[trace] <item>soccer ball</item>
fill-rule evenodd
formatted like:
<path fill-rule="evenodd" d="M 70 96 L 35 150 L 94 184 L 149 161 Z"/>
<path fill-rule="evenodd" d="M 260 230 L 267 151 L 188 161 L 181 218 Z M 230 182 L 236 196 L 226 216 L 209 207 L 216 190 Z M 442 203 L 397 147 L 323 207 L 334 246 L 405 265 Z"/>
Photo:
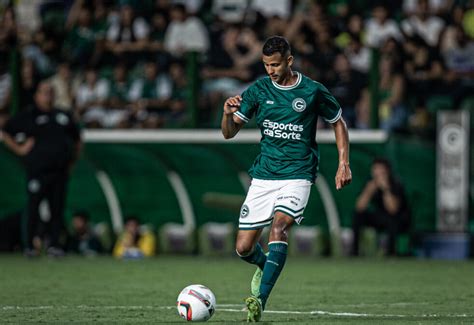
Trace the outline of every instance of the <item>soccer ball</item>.
<path fill-rule="evenodd" d="M 197 284 L 193 285 L 190 285 L 184 288 L 180 293 L 177 299 L 177 306 L 178 314 L 184 319 L 188 321 L 206 321 L 211 318 L 215 310 L 216 301 L 215 296 L 211 290 L 205 286 Z"/>

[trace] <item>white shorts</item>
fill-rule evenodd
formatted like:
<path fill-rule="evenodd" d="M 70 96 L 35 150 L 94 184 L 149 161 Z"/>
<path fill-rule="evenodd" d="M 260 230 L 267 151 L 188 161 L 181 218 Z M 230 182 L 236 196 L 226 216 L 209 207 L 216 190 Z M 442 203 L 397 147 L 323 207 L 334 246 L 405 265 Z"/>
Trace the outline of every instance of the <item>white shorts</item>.
<path fill-rule="evenodd" d="M 294 218 L 297 224 L 300 224 L 303 219 L 303 213 L 308 201 L 312 184 L 310 181 L 302 179 L 288 180 L 269 180 L 253 179 L 245 200 L 240 212 L 239 225 L 239 229 L 244 230 L 259 229 L 272 224 L 274 213 L 278 211 L 282 212 Z"/>

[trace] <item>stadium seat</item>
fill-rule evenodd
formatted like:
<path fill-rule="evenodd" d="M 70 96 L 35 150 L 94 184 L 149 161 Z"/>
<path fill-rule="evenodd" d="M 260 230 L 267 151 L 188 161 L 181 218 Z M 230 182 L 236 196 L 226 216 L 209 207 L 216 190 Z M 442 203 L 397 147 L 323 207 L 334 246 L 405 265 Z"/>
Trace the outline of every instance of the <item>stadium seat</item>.
<path fill-rule="evenodd" d="M 378 245 L 378 240 L 377 233 L 375 229 L 371 227 L 366 227 L 361 230 L 361 232 L 359 242 L 359 254 L 360 256 L 371 257 L 377 256 L 379 250 Z"/>
<path fill-rule="evenodd" d="M 180 224 L 172 223 L 166 223 L 159 229 L 158 236 L 158 240 L 159 244 L 160 252 L 167 254 L 167 253 L 178 254 L 189 254 L 194 252 L 196 247 L 195 232 L 193 229 L 184 226 Z"/>
<path fill-rule="evenodd" d="M 235 229 L 233 223 L 218 223 L 210 222 L 206 223 L 200 227 L 198 232 L 199 252 L 204 255 L 209 256 L 228 256 L 234 253 Z"/>
<path fill-rule="evenodd" d="M 293 228 L 290 233 L 290 237 L 289 242 L 291 243 L 289 246 L 289 254 L 295 256 L 321 256 L 325 249 L 324 238 L 320 227 L 316 226 L 299 226 Z"/>

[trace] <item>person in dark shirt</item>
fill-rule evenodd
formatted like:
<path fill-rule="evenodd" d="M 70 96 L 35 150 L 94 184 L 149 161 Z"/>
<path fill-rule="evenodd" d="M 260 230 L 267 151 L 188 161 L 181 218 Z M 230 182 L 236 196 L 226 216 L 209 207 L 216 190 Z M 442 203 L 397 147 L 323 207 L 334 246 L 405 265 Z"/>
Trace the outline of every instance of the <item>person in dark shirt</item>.
<path fill-rule="evenodd" d="M 353 244 L 352 255 L 358 255 L 359 251 L 359 238 L 361 227 L 374 227 L 378 231 L 385 231 L 388 235 L 388 255 L 395 255 L 395 242 L 396 238 L 399 233 L 408 229 L 410 222 L 410 212 L 407 201 L 404 188 L 400 182 L 396 180 L 393 175 L 391 165 L 389 161 L 383 158 L 376 158 L 373 162 L 371 168 L 372 177 L 367 183 L 357 199 L 353 223 L 354 240 Z"/>
<path fill-rule="evenodd" d="M 94 256 L 101 253 L 103 249 L 100 241 L 89 222 L 89 214 L 85 211 L 78 211 L 73 215 L 72 222 L 72 230 L 68 239 L 68 251 L 85 256 Z"/>
<path fill-rule="evenodd" d="M 48 255 L 59 256 L 65 254 L 60 245 L 59 239 L 63 226 L 63 217 L 68 178 L 73 163 L 77 158 L 81 147 L 80 130 L 70 114 L 53 108 L 54 96 L 53 88 L 48 81 L 41 81 L 38 86 L 34 96 L 34 104 L 32 109 L 23 111 L 7 121 L 3 131 L 5 144 L 17 155 L 21 157 L 26 168 L 27 180 L 27 192 L 28 198 L 25 227 L 25 255 L 30 256 L 40 255 L 37 245 L 33 245 L 37 240 L 39 234 L 40 218 L 40 207 L 46 207 L 50 218 L 46 232 L 48 245 L 47 250 Z"/>

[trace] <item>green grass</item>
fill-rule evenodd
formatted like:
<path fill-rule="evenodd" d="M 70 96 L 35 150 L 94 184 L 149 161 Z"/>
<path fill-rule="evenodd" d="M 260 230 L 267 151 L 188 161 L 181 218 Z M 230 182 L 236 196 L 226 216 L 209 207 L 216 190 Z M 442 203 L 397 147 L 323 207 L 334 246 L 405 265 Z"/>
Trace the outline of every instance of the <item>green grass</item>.
<path fill-rule="evenodd" d="M 142 261 L 117 261 L 107 257 L 88 259 L 76 257 L 67 257 L 61 260 L 51 260 L 45 257 L 35 260 L 28 260 L 18 255 L 2 255 L 0 259 L 0 323 L 47 323 L 93 323 L 161 323 L 168 324 L 184 322 L 178 316 L 174 306 L 179 291 L 189 284 L 198 283 L 206 285 L 214 291 L 219 306 L 210 323 L 241 323 L 247 315 L 239 310 L 243 307 L 243 300 L 249 293 L 249 284 L 255 268 L 235 258 L 207 259 L 200 257 L 159 257 Z M 474 324 L 474 262 L 421 261 L 417 260 L 364 260 L 300 259 L 290 258 L 271 296 L 262 319 L 263 323 L 294 324 L 466 324 Z M 277 313 L 271 311 L 288 311 L 293 313 Z M 321 314 L 310 314 L 318 310 Z"/>

